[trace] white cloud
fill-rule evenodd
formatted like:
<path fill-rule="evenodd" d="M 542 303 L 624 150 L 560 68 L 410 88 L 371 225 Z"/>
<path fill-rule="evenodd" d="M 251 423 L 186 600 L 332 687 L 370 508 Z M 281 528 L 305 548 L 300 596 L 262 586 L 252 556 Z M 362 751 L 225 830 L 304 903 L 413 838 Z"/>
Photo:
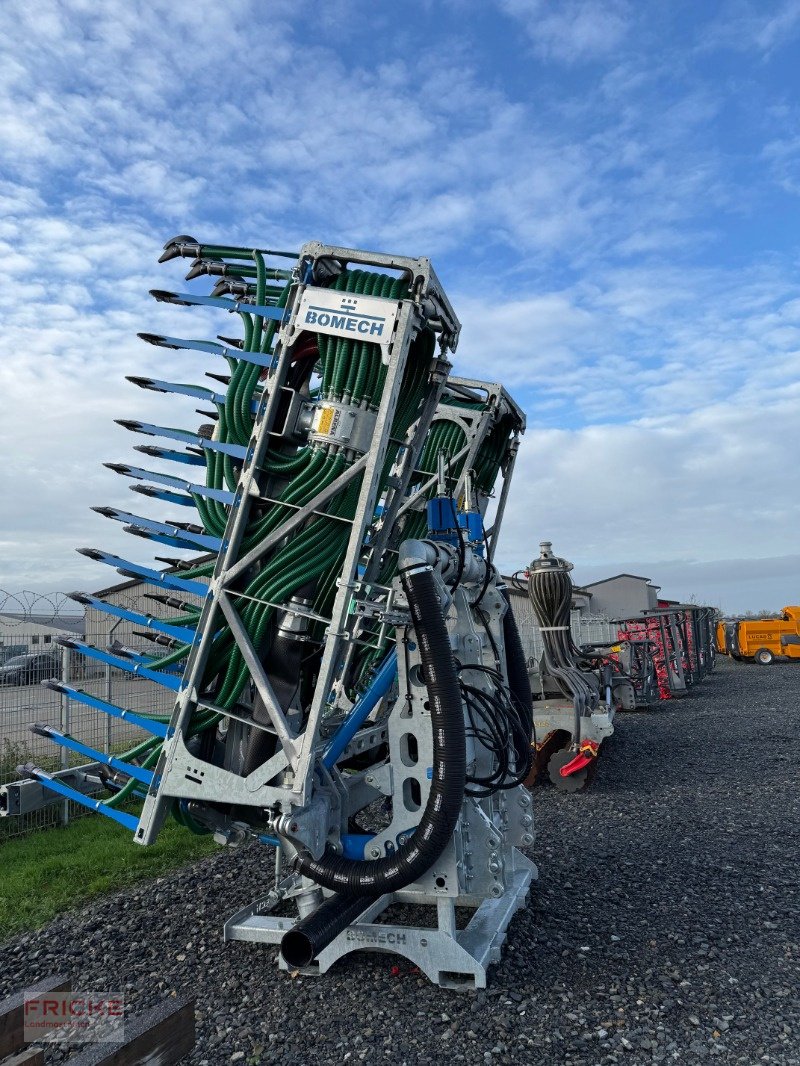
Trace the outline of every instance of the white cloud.
<path fill-rule="evenodd" d="M 752 545 L 754 557 L 790 555 L 796 553 L 796 530 L 800 521 L 800 474 L 780 461 L 782 446 L 796 434 L 800 403 L 796 397 L 764 406 L 710 406 L 682 418 L 667 417 L 620 425 L 600 425 L 567 431 L 529 429 L 517 462 L 512 499 L 505 521 L 499 558 L 506 570 L 514 570 L 530 561 L 541 538 L 554 541 L 557 552 L 585 566 L 607 567 L 607 560 L 677 560 L 688 563 L 742 558 L 742 544 Z M 658 572 L 648 574 L 658 581 Z"/>
<path fill-rule="evenodd" d="M 293 248 L 309 238 L 432 256 L 465 324 L 455 372 L 499 378 L 526 400 L 531 429 L 514 487 L 508 535 L 518 562 L 527 555 L 516 515 L 540 508 L 544 524 L 563 532 L 577 558 L 706 558 L 717 549 L 716 524 L 746 501 L 753 515 L 731 525 L 730 556 L 789 551 L 782 542 L 763 549 L 760 531 L 769 511 L 779 541 L 790 518 L 790 481 L 767 473 L 768 496 L 761 494 L 762 435 L 787 421 L 797 400 L 798 299 L 788 280 L 794 265 L 779 255 L 728 265 L 713 255 L 727 212 L 758 213 L 757 182 L 735 176 L 714 135 L 731 92 L 712 77 L 688 76 L 669 46 L 647 52 L 641 13 L 627 3 L 503 1 L 503 56 L 469 34 L 470 5 L 458 6 L 464 28 L 442 47 L 407 34 L 388 35 L 376 52 L 355 46 L 346 27 L 373 10 L 361 0 L 342 0 L 321 13 L 305 0 L 260 5 L 251 0 L 95 4 L 92 0 L 11 0 L 0 7 L 0 159 L 0 256 L 13 283 L 0 290 L 4 350 L 0 368 L 8 446 L 21 460 L 4 468 L 2 493 L 13 519 L 5 524 L 0 585 L 98 585 L 97 568 L 71 553 L 73 545 L 93 542 L 135 555 L 137 544 L 85 510 L 90 504 L 139 502 L 99 461 L 124 458 L 135 440 L 111 425 L 112 418 L 141 415 L 158 422 L 196 421 L 191 405 L 179 416 L 172 400 L 140 394 L 120 381 L 127 372 L 195 380 L 204 366 L 141 346 L 132 336 L 142 328 L 213 337 L 219 317 L 152 305 L 149 287 L 181 287 L 177 271 L 154 266 L 159 243 L 178 231 L 228 242 Z M 736 7 L 759 49 L 770 52 L 796 31 L 792 3 L 769 8 Z M 749 130 L 762 147 L 756 166 L 792 190 L 796 152 L 793 134 Z M 670 501 L 683 549 L 673 546 L 672 525 L 658 526 L 659 555 L 649 553 L 654 529 L 626 515 L 654 494 Z M 525 61 L 511 69 L 512 48 Z"/>
<path fill-rule="evenodd" d="M 533 44 L 537 55 L 562 62 L 571 63 L 605 57 L 623 41 L 629 27 L 630 11 L 628 4 L 617 0 L 564 0 L 557 5 L 549 4 L 544 0 L 500 0 L 500 9 L 520 21 Z"/>
<path fill-rule="evenodd" d="M 702 45 L 706 50 L 723 47 L 741 51 L 759 51 L 767 60 L 775 52 L 793 42 L 800 30 L 800 0 L 728 0 L 716 17 L 704 28 Z"/>

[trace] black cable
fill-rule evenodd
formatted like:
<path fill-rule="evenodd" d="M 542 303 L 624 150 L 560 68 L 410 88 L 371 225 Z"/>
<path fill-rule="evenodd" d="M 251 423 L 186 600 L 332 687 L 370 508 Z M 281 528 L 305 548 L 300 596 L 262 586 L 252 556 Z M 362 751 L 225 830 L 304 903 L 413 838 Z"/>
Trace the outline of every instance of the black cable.
<path fill-rule="evenodd" d="M 488 537 L 483 517 L 481 517 L 481 523 L 483 534 L 483 539 L 485 554 L 485 573 L 483 582 L 480 593 L 472 605 L 474 609 L 480 604 L 488 589 L 491 578 L 496 571 L 489 558 Z"/>
<path fill-rule="evenodd" d="M 455 504 L 451 493 L 452 478 L 450 472 L 450 457 L 448 456 L 447 463 L 446 486 L 455 529 L 458 537 L 459 553 L 459 564 L 457 573 L 454 581 L 451 587 L 451 591 L 455 591 L 460 583 L 466 564 L 466 549 L 463 531 L 459 525 Z"/>

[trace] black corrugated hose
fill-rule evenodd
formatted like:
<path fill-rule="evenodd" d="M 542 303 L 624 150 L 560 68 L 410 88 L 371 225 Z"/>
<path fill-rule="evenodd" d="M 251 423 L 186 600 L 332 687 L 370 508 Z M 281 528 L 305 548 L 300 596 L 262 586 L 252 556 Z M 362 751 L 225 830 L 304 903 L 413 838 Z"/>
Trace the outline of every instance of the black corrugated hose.
<path fill-rule="evenodd" d="M 313 914 L 293 926 L 286 949 L 295 959 L 311 952 L 309 962 L 344 928 L 365 908 L 369 898 L 401 889 L 426 873 L 448 845 L 460 815 L 464 794 L 466 771 L 465 728 L 458 678 L 445 622 L 432 572 L 428 569 L 402 575 L 403 586 L 408 601 L 426 683 L 433 735 L 433 777 L 427 803 L 416 831 L 394 854 L 374 860 L 354 860 L 328 853 L 317 859 L 299 856 L 294 864 L 297 870 L 317 883 L 337 893 Z"/>
<path fill-rule="evenodd" d="M 574 741 L 580 738 L 580 717 L 593 711 L 599 703 L 599 692 L 593 683 L 593 677 L 579 669 L 576 665 L 579 653 L 572 639 L 570 627 L 570 610 L 573 586 L 566 565 L 554 560 L 555 565 L 532 566 L 528 577 L 528 593 L 542 632 L 545 665 L 564 696 L 572 700 L 575 712 Z"/>
<path fill-rule="evenodd" d="M 506 666 L 510 693 L 525 721 L 528 734 L 532 736 L 533 726 L 533 704 L 532 693 L 527 669 L 525 656 L 515 618 L 510 603 L 510 598 L 505 588 L 499 589 L 507 602 L 508 607 L 503 617 L 503 630 L 506 659 Z"/>

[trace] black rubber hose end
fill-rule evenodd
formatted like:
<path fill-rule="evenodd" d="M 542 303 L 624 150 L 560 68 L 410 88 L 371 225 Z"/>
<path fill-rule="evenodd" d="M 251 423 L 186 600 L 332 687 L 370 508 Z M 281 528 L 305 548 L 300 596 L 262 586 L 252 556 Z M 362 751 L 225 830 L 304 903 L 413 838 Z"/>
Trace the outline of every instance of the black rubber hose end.
<path fill-rule="evenodd" d="M 293 969 L 300 969 L 305 967 L 367 908 L 371 901 L 371 897 L 337 894 L 330 897 L 320 905 L 314 913 L 296 923 L 294 927 L 283 936 L 281 943 L 281 953 L 288 966 Z"/>

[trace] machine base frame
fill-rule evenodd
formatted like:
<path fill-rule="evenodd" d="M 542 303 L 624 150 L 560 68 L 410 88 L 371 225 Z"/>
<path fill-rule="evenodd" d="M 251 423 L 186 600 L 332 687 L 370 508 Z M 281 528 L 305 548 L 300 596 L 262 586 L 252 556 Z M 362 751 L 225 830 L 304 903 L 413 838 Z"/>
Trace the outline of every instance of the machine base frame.
<path fill-rule="evenodd" d="M 506 891 L 498 898 L 457 897 L 420 895 L 408 890 L 386 894 L 368 903 L 357 921 L 341 932 L 319 955 L 311 965 L 297 971 L 304 975 L 316 976 L 326 973 L 339 959 L 355 951 L 387 952 L 406 958 L 434 983 L 447 988 L 468 990 L 486 988 L 489 965 L 500 960 L 508 927 L 515 913 L 525 905 L 531 884 L 539 876 L 535 864 L 514 848 L 514 868 L 509 877 Z M 267 896 L 235 914 L 224 926 L 224 939 L 278 944 L 295 923 L 294 918 L 274 916 L 264 912 L 272 907 L 271 897 Z M 375 920 L 395 903 L 437 907 L 437 926 L 431 927 L 379 923 Z M 456 929 L 455 906 L 475 907 L 475 911 L 465 929 Z M 289 970 L 288 964 L 279 956 L 280 969 Z"/>

